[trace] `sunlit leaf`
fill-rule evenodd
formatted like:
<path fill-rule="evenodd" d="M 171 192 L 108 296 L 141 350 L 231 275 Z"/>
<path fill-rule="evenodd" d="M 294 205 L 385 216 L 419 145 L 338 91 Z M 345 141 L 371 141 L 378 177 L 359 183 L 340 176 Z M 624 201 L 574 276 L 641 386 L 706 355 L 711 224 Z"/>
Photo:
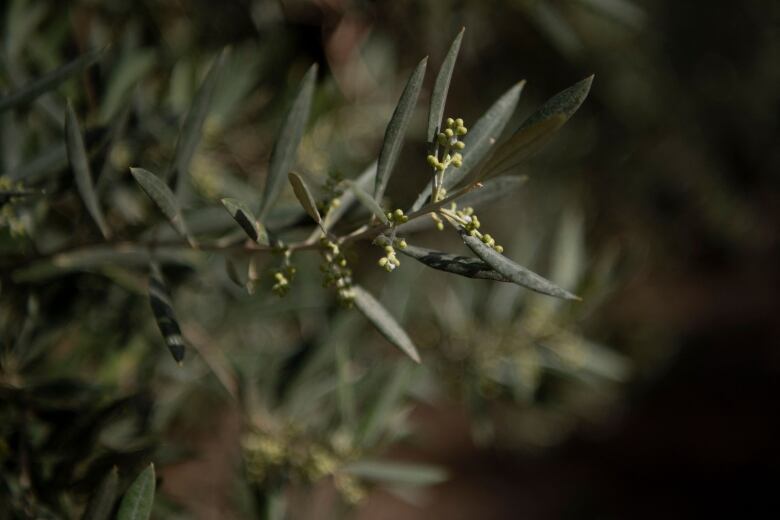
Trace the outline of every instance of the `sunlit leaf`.
<path fill-rule="evenodd" d="M 84 54 L 69 63 L 58 68 L 37 79 L 32 81 L 18 90 L 0 99 L 0 113 L 8 109 L 18 107 L 26 104 L 32 101 L 41 95 L 55 88 L 70 77 L 79 73 L 99 60 L 104 56 L 104 50 L 95 50 Z"/>
<path fill-rule="evenodd" d="M 264 227 L 256 218 L 247 204 L 237 199 L 231 198 L 223 198 L 221 201 L 226 210 L 245 232 L 249 238 L 259 244 L 268 245 L 269 241 L 267 233 Z"/>
<path fill-rule="evenodd" d="M 448 474 L 442 467 L 426 464 L 376 460 L 362 460 L 349 464 L 344 467 L 343 471 L 356 477 L 371 481 L 393 484 L 423 486 L 437 484 L 447 480 Z"/>
<path fill-rule="evenodd" d="M 443 61 L 435 82 L 431 97 L 428 122 L 427 137 L 428 143 L 434 142 L 436 135 L 440 128 L 444 112 L 449 88 L 454 67 L 460 48 L 465 28 L 462 28 L 452 43 Z"/>
<path fill-rule="evenodd" d="M 407 128 L 414 110 L 424 77 L 427 64 L 427 57 L 420 61 L 410 77 L 406 85 L 387 127 L 379 156 L 374 191 L 374 199 L 381 200 L 384 194 L 388 181 L 400 154 Z"/>
<path fill-rule="evenodd" d="M 83 516 L 83 520 L 108 520 L 113 510 L 113 507 L 117 497 L 118 487 L 118 470 L 115 465 L 104 479 L 93 495 Z"/>
<path fill-rule="evenodd" d="M 385 224 L 389 224 L 389 220 L 385 212 L 378 202 L 358 184 L 354 182 L 349 182 L 348 185 L 350 190 L 362 205 L 374 214 L 379 220 Z"/>
<path fill-rule="evenodd" d="M 117 517 L 117 520 L 147 520 L 150 518 L 153 504 L 156 484 L 154 465 L 150 464 L 147 468 L 142 471 L 131 485 L 122 499 Z"/>
<path fill-rule="evenodd" d="M 178 320 L 173 309 L 170 294 L 160 272 L 159 268 L 153 265 L 150 274 L 148 290 L 150 304 L 157 324 L 167 346 L 176 362 L 181 363 L 184 357 L 186 348 L 185 343 Z"/>
<path fill-rule="evenodd" d="M 466 245 L 480 258 L 508 280 L 527 288 L 540 293 L 568 300 L 579 300 L 579 298 L 533 272 L 517 264 L 482 242 L 479 238 L 471 236 L 465 229 L 459 229 L 462 238 Z"/>
<path fill-rule="evenodd" d="M 412 341 L 403 329 L 381 303 L 375 299 L 372 295 L 361 287 L 356 285 L 353 288 L 355 296 L 354 302 L 356 306 L 384 337 L 419 364 L 420 358 L 417 349 Z"/>
<path fill-rule="evenodd" d="M 309 69 L 302 80 L 297 94 L 287 114 L 272 152 L 259 215 L 259 219 L 264 219 L 277 199 L 283 186 L 284 178 L 294 165 L 299 144 L 302 138 L 309 115 L 317 74 L 317 64 L 313 64 Z"/>
<path fill-rule="evenodd" d="M 142 168 L 130 168 L 131 173 L 135 179 L 146 193 L 158 207 L 166 217 L 177 232 L 185 238 L 191 245 L 195 246 L 194 240 L 190 235 L 179 206 L 173 193 L 167 185 L 156 175 Z"/>
<path fill-rule="evenodd" d="M 98 226 L 103 236 L 108 239 L 111 234 L 99 205 L 91 174 L 89 163 L 78 121 L 71 104 L 68 101 L 65 124 L 65 134 L 68 158 L 73 172 L 79 193 L 88 211 Z"/>
<path fill-rule="evenodd" d="M 289 172 L 288 174 L 288 178 L 293 188 L 294 194 L 306 212 L 313 220 L 319 224 L 322 224 L 322 219 L 316 205 L 316 202 L 304 180 L 297 173 Z"/>

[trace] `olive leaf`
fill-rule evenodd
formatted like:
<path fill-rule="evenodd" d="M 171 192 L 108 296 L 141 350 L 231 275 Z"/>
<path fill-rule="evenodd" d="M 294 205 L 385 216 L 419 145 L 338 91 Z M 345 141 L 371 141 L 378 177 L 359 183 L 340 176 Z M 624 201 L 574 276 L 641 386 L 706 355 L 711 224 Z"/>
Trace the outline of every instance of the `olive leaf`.
<path fill-rule="evenodd" d="M 309 69 L 302 80 L 296 96 L 287 114 L 272 152 L 266 181 L 261 202 L 260 219 L 265 218 L 278 197 L 283 186 L 283 178 L 294 166 L 298 147 L 302 138 L 309 115 L 317 74 L 317 64 L 313 64 Z"/>
<path fill-rule="evenodd" d="M 372 212 L 384 224 L 388 225 L 390 222 L 385 212 L 378 202 L 356 182 L 350 182 L 347 183 L 350 190 L 362 205 Z"/>
<path fill-rule="evenodd" d="M 455 186 L 483 160 L 499 137 L 514 112 L 520 97 L 525 82 L 522 81 L 507 90 L 477 121 L 469 130 L 463 141 L 465 145 L 462 164 L 460 168 L 454 168 L 445 175 L 444 186 L 447 190 Z M 421 208 L 430 197 L 432 184 L 429 183 L 412 205 L 411 211 L 415 211 Z"/>
<path fill-rule="evenodd" d="M 479 258 L 470 257 L 446 253 L 430 249 L 408 245 L 406 248 L 398 249 L 399 252 L 422 263 L 431 268 L 471 278 L 492 280 L 506 282 L 512 281 L 496 271 L 488 264 Z"/>
<path fill-rule="evenodd" d="M 481 259 L 508 280 L 519 285 L 540 293 L 568 300 L 580 300 L 580 298 L 561 288 L 535 273 L 519 265 L 496 251 L 491 247 L 483 243 L 479 238 L 472 236 L 463 228 L 459 228 L 459 232 L 465 244 Z"/>
<path fill-rule="evenodd" d="M 0 99 L 0 114 L 8 109 L 18 107 L 26 104 L 34 100 L 41 95 L 55 88 L 70 77 L 77 74 L 98 61 L 105 55 L 105 49 L 89 51 L 68 63 L 50 72 L 39 78 L 33 80 L 16 91 Z"/>
<path fill-rule="evenodd" d="M 228 212 L 244 231 L 250 239 L 259 244 L 265 245 L 269 245 L 269 240 L 267 232 L 265 228 L 256 218 L 247 204 L 237 199 L 231 198 L 224 198 L 220 200 Z"/>
<path fill-rule="evenodd" d="M 144 169 L 131 167 L 130 170 L 132 175 L 144 191 L 159 208 L 177 232 L 181 235 L 194 247 L 196 247 L 195 241 L 189 232 L 179 206 L 173 193 L 167 185 L 156 175 Z"/>
<path fill-rule="evenodd" d="M 118 486 L 118 468 L 114 466 L 98 487 L 91 499 L 83 516 L 83 520 L 109 520 L 117 496 Z"/>
<path fill-rule="evenodd" d="M 355 285 L 353 288 L 355 298 L 354 302 L 356 306 L 361 312 L 375 327 L 385 338 L 410 357 L 415 362 L 420 363 L 420 358 L 417 349 L 412 341 L 403 329 L 381 303 L 374 298 L 369 292 L 365 291 L 362 287 Z"/>
<path fill-rule="evenodd" d="M 417 101 L 424 77 L 427 64 L 427 57 L 420 61 L 408 80 L 386 129 L 382 146 L 379 156 L 374 191 L 374 199 L 381 200 L 384 194 L 388 181 L 400 154 L 403 145 L 404 137 Z"/>
<path fill-rule="evenodd" d="M 176 146 L 173 175 L 179 179 L 177 187 L 183 186 L 182 177 L 188 174 L 191 162 L 202 136 L 202 128 L 210 109 L 212 97 L 218 81 L 220 71 L 225 60 L 225 50 L 219 52 L 208 72 L 203 82 L 198 89 L 183 124 Z"/>
<path fill-rule="evenodd" d="M 322 225 L 322 218 L 317 208 L 316 203 L 307 185 L 301 176 L 294 172 L 288 172 L 288 178 L 293 188 L 294 194 L 308 215 L 318 224 Z"/>
<path fill-rule="evenodd" d="M 535 153 L 543 147 L 572 116 L 586 99 L 594 76 L 590 76 L 552 97 L 522 123 L 519 129 L 507 140 L 499 146 L 480 172 L 481 179 L 507 172 L 517 167 L 521 162 Z"/>
<path fill-rule="evenodd" d="M 173 309 L 170 295 L 159 268 L 153 263 L 149 279 L 148 292 L 150 304 L 159 329 L 164 339 L 167 346 L 176 362 L 181 363 L 185 354 L 185 343 L 178 320 Z"/>
<path fill-rule="evenodd" d="M 150 518 L 153 504 L 156 484 L 154 465 L 151 464 L 141 472 L 130 486 L 122 499 L 116 520 L 146 520 Z"/>
<path fill-rule="evenodd" d="M 370 403 L 355 434 L 358 446 L 375 446 L 381 436 L 390 416 L 397 406 L 411 382 L 415 366 L 411 366 L 407 363 L 395 365 L 388 379 L 381 385 L 381 390 Z"/>
<path fill-rule="evenodd" d="M 461 46 L 461 42 L 465 31 L 465 26 L 459 32 L 451 44 L 440 68 L 439 72 L 435 81 L 430 103 L 427 134 L 428 143 L 433 143 L 437 133 L 440 129 L 446 103 L 449 88 L 455 63 Z"/>
<path fill-rule="evenodd" d="M 76 185 L 80 195 L 88 211 L 100 230 L 104 238 L 109 238 L 111 234 L 98 201 L 90 169 L 89 162 L 77 117 L 70 102 L 68 100 L 65 124 L 65 136 L 68 159 L 75 177 Z"/>
<path fill-rule="evenodd" d="M 422 486 L 438 484 L 448 479 L 447 471 L 438 466 L 416 463 L 409 463 L 380 460 L 361 460 L 347 465 L 343 468 L 344 472 L 364 480 L 381 482 L 391 484 Z"/>
<path fill-rule="evenodd" d="M 356 197 L 352 191 L 345 190 L 339 197 L 339 205 L 330 209 L 325 216 L 323 220 L 323 227 L 326 229 L 331 229 L 347 212 L 355 201 Z M 357 179 L 352 182 L 365 191 L 374 184 L 376 173 L 377 163 L 375 161 L 365 169 Z"/>

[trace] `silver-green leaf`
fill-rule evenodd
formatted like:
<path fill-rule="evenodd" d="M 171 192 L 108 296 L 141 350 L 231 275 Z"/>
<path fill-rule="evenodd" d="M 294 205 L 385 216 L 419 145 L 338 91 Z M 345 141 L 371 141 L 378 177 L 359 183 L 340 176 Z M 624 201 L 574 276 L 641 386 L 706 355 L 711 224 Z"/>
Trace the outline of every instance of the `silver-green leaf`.
<path fill-rule="evenodd" d="M 384 337 L 406 354 L 415 362 L 420 363 L 420 358 L 416 347 L 408 335 L 381 303 L 374 298 L 369 292 L 365 291 L 362 287 L 355 285 L 353 289 L 355 297 L 354 302 L 356 306 Z"/>
<path fill-rule="evenodd" d="M 296 158 L 297 150 L 303 135 L 308 119 L 316 81 L 317 65 L 313 64 L 302 80 L 297 94 L 290 109 L 287 114 L 272 152 L 259 215 L 260 219 L 264 219 L 276 201 L 282 189 L 284 176 L 293 168 Z"/>
<path fill-rule="evenodd" d="M 179 323 L 172 305 L 170 293 L 164 281 L 160 270 L 156 265 L 152 265 L 149 281 L 148 290 L 149 299 L 152 310 L 159 329 L 170 352 L 177 363 L 181 363 L 184 358 L 186 349 L 185 342 Z"/>
<path fill-rule="evenodd" d="M 156 175 L 142 168 L 130 168 L 131 173 L 144 191 L 159 208 L 177 232 L 185 238 L 195 248 L 195 241 L 190 235 L 179 206 L 173 193 L 167 185 Z"/>
<path fill-rule="evenodd" d="M 372 212 L 380 221 L 386 225 L 390 223 L 384 210 L 378 202 L 356 182 L 349 182 L 348 185 L 350 190 L 362 205 Z"/>
<path fill-rule="evenodd" d="M 428 143 L 433 143 L 436 135 L 440 128 L 444 112 L 452 75 L 457 57 L 461 46 L 461 42 L 466 28 L 462 28 L 451 44 L 439 71 L 436 79 L 431 97 L 428 122 L 427 137 Z"/>
<path fill-rule="evenodd" d="M 91 499 L 83 516 L 83 520 L 109 520 L 117 496 L 118 486 L 118 468 L 114 466 L 98 487 Z"/>
<path fill-rule="evenodd" d="M 289 181 L 292 186 L 295 195 L 298 200 L 308 215 L 318 224 L 322 224 L 322 218 L 316 206 L 316 202 L 304 180 L 301 176 L 294 172 L 289 172 L 288 177 Z"/>
<path fill-rule="evenodd" d="M 77 117 L 70 102 L 68 101 L 65 124 L 65 134 L 68 159 L 75 177 L 76 185 L 80 195 L 88 211 L 100 230 L 104 238 L 109 238 L 111 234 L 99 205 L 90 169 L 89 163 Z"/>
<path fill-rule="evenodd" d="M 156 484 L 154 465 L 150 464 L 147 468 L 142 471 L 128 489 L 123 498 L 117 516 L 117 520 L 147 520 L 150 518 L 153 504 Z"/>
<path fill-rule="evenodd" d="M 479 238 L 472 236 L 461 227 L 459 231 L 465 244 L 480 258 L 509 281 L 543 294 L 568 300 L 581 300 L 577 296 L 561 288 L 537 274 L 523 267 L 497 252 L 491 247 L 483 243 Z"/>
<path fill-rule="evenodd" d="M 362 460 L 349 464 L 342 470 L 349 474 L 362 479 L 392 484 L 422 486 L 438 484 L 448 479 L 448 474 L 442 467 L 426 464 L 376 460 Z"/>
<path fill-rule="evenodd" d="M 269 245 L 269 240 L 267 232 L 264 226 L 255 217 L 248 204 L 234 198 L 224 198 L 220 201 L 231 216 L 240 226 L 250 239 L 259 244 L 265 245 Z"/>
<path fill-rule="evenodd" d="M 403 145 L 404 137 L 416 104 L 423 81 L 427 64 L 427 57 L 420 61 L 407 82 L 385 132 L 382 148 L 379 155 L 374 192 L 374 197 L 377 201 L 382 199 L 391 174 L 398 159 Z"/>
<path fill-rule="evenodd" d="M 55 88 L 70 77 L 79 73 L 99 60 L 104 54 L 105 50 L 95 50 L 84 54 L 72 61 L 54 70 L 39 78 L 32 81 L 18 90 L 0 99 L 0 113 L 8 109 L 18 107 L 26 104 L 34 100 L 41 95 Z"/>
<path fill-rule="evenodd" d="M 478 258 L 456 255 L 430 249 L 409 245 L 405 248 L 397 250 L 403 254 L 418 261 L 431 268 L 471 278 L 507 282 L 511 281 L 493 269 L 489 264 Z"/>

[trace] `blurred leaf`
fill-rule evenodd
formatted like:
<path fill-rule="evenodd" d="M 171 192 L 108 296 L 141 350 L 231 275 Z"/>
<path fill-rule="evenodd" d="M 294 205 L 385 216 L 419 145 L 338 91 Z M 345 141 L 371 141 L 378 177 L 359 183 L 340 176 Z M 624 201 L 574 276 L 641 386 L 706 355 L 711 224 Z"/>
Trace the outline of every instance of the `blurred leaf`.
<path fill-rule="evenodd" d="M 71 76 L 79 73 L 86 68 L 95 63 L 104 56 L 104 50 L 95 50 L 84 54 L 69 63 L 58 68 L 39 78 L 32 81 L 18 90 L 0 99 L 0 113 L 8 109 L 18 107 L 26 104 L 32 101 L 41 95 L 55 88 L 60 84 Z"/>
<path fill-rule="evenodd" d="M 428 143 L 433 143 L 440 128 L 445 108 L 449 88 L 454 67 L 460 48 L 465 28 L 462 28 L 452 43 L 443 61 L 435 82 L 431 97 L 428 122 L 427 137 Z"/>
<path fill-rule="evenodd" d="M 517 284 L 540 293 L 569 300 L 579 300 L 579 298 L 533 272 L 517 264 L 485 244 L 478 238 L 470 236 L 468 232 L 461 228 L 459 231 L 463 240 L 470 249 L 478 256 L 504 277 Z"/>
<path fill-rule="evenodd" d="M 225 60 L 225 51 L 220 51 L 211 66 L 203 82 L 200 86 L 185 119 L 179 135 L 176 147 L 174 166 L 175 171 L 172 175 L 178 178 L 177 188 L 185 184 L 183 176 L 188 176 L 191 162 L 202 136 L 202 128 L 210 109 L 211 101 L 219 77 L 219 73 Z"/>
<path fill-rule="evenodd" d="M 399 364 L 394 367 L 389 379 L 381 385 L 380 389 L 375 398 L 363 415 L 363 419 L 356 434 L 357 443 L 361 446 L 375 446 L 379 440 L 387 423 L 410 384 L 413 366 L 406 364 Z"/>
<path fill-rule="evenodd" d="M 283 178 L 294 166 L 298 147 L 304 133 L 309 114 L 317 76 L 317 64 L 313 64 L 309 69 L 302 80 L 297 94 L 282 125 L 279 135 L 272 152 L 259 215 L 260 219 L 264 219 L 277 199 L 283 186 Z"/>
<path fill-rule="evenodd" d="M 324 218 L 323 226 L 326 230 L 331 229 L 352 206 L 356 198 L 355 194 L 349 190 L 345 190 L 340 197 L 340 204 L 336 207 L 331 209 Z M 377 164 L 375 160 L 369 167 L 365 169 L 357 179 L 351 182 L 364 191 L 366 191 L 373 185 L 376 174 Z"/>
<path fill-rule="evenodd" d="M 403 329 L 382 305 L 369 293 L 359 286 L 355 285 L 353 289 L 355 296 L 354 302 L 357 307 L 385 338 L 401 350 L 417 363 L 420 363 L 419 355 L 415 346 L 412 341 Z"/>
<path fill-rule="evenodd" d="M 153 264 L 150 272 L 148 292 L 150 304 L 158 326 L 167 346 L 176 362 L 181 364 L 185 354 L 185 342 L 180 327 L 179 323 L 174 311 L 169 291 L 162 278 L 162 274 L 157 266 Z"/>
<path fill-rule="evenodd" d="M 424 78 L 427 62 L 427 57 L 420 61 L 410 77 L 407 83 L 386 129 L 382 147 L 379 155 L 374 192 L 374 199 L 381 200 L 384 194 L 388 181 L 400 154 L 408 125 L 411 119 Z"/>
<path fill-rule="evenodd" d="M 455 186 L 483 160 L 493 145 L 499 138 L 504 128 L 514 112 L 526 81 L 522 81 L 512 87 L 501 96 L 469 130 L 468 134 L 464 138 L 465 147 L 463 151 L 463 161 L 461 167 L 452 169 L 444 178 L 444 186 L 447 190 Z M 421 192 L 411 209 L 415 211 L 421 208 L 431 195 L 431 182 L 427 187 Z"/>
<path fill-rule="evenodd" d="M 349 182 L 348 185 L 350 190 L 358 200 L 365 207 L 379 219 L 384 224 L 388 225 L 390 222 L 385 212 L 378 202 L 367 192 L 355 182 Z"/>
<path fill-rule="evenodd" d="M 399 252 L 424 264 L 431 268 L 471 278 L 492 280 L 506 282 L 512 282 L 496 271 L 488 264 L 478 258 L 455 255 L 429 249 L 408 245 L 406 248 L 398 249 Z"/>
<path fill-rule="evenodd" d="M 482 170 L 480 177 L 484 178 L 509 171 L 518 166 L 522 161 L 536 152 L 550 140 L 553 136 L 579 108 L 587 96 L 594 76 L 590 76 L 552 97 L 526 120 L 514 134 L 498 148 Z"/>
<path fill-rule="evenodd" d="M 131 167 L 130 170 L 132 175 L 146 193 L 158 207 L 166 217 L 177 232 L 182 236 L 195 248 L 195 242 L 189 233 L 181 211 L 173 193 L 167 185 L 158 177 L 154 174 L 144 169 Z"/>
<path fill-rule="evenodd" d="M 109 238 L 111 234 L 109 230 L 98 202 L 90 170 L 89 163 L 77 117 L 70 102 L 67 102 L 67 108 L 65 126 L 65 135 L 69 162 L 74 173 L 77 187 L 88 211 L 98 226 L 104 238 Z"/>
<path fill-rule="evenodd" d="M 113 510 L 113 507 L 116 500 L 118 488 L 118 470 L 115 465 L 102 482 L 92 497 L 83 516 L 83 520 L 108 520 Z"/>
<path fill-rule="evenodd" d="M 267 233 L 264 227 L 256 218 L 247 204 L 237 199 L 229 198 L 223 198 L 221 201 L 226 210 L 241 227 L 250 239 L 259 244 L 268 245 L 269 241 Z"/>
<path fill-rule="evenodd" d="M 419 486 L 434 485 L 447 480 L 448 476 L 446 471 L 440 467 L 426 464 L 373 460 L 363 460 L 344 466 L 343 471 L 361 479 L 386 483 Z"/>
<path fill-rule="evenodd" d="M 289 172 L 288 177 L 296 197 L 308 215 L 318 224 L 322 225 L 322 218 L 316 206 L 316 203 L 308 187 L 303 179 L 296 172 Z"/>
<path fill-rule="evenodd" d="M 154 500 L 155 488 L 155 474 L 154 465 L 150 464 L 146 469 L 142 471 L 131 485 L 125 494 L 120 505 L 117 520 L 146 520 L 150 518 Z"/>
<path fill-rule="evenodd" d="M 128 94 L 139 81 L 143 79 L 154 66 L 156 58 L 154 50 L 150 49 L 134 49 L 124 54 L 120 59 L 118 65 L 111 71 L 107 88 L 101 104 L 100 113 L 100 122 L 109 123 L 125 102 Z"/>

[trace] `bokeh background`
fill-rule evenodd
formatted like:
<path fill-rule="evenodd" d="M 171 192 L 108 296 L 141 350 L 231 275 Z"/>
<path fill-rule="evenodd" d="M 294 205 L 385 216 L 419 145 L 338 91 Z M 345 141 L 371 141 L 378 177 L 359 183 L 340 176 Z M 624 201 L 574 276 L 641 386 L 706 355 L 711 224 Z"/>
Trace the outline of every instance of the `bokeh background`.
<path fill-rule="evenodd" d="M 560 307 L 470 280 L 459 281 L 405 262 L 406 271 L 385 276 L 368 266 L 358 271 L 384 295 L 418 341 L 427 368 L 406 410 L 415 440 L 387 444 L 386 456 L 443 465 L 452 478 L 413 496 L 375 490 L 356 508 L 356 518 L 685 518 L 726 514 L 755 517 L 780 508 L 776 487 L 780 458 L 780 325 L 775 294 L 780 286 L 778 223 L 780 219 L 780 3 L 772 0 L 395 0 L 391 2 L 348 0 L 145 0 L 136 2 L 85 0 L 74 2 L 12 2 L 5 8 L 6 54 L 21 56 L 17 65 L 28 77 L 84 50 L 111 42 L 120 54 L 110 64 L 113 82 L 78 96 L 93 128 L 120 116 L 124 92 L 142 77 L 170 118 L 185 111 L 205 65 L 221 47 L 230 46 L 232 55 L 209 126 L 214 138 L 202 146 L 193 174 L 203 191 L 243 190 L 220 183 L 220 171 L 229 171 L 256 190 L 261 185 L 273 139 L 290 92 L 312 61 L 321 65 L 314 114 L 299 157 L 303 169 L 316 177 L 335 170 L 353 178 L 376 156 L 387 119 L 412 67 L 427 54 L 431 69 L 388 197 L 405 205 L 425 184 L 425 104 L 437 69 L 454 35 L 466 27 L 445 113 L 472 121 L 517 80 L 527 80 L 516 119 L 520 121 L 551 95 L 594 73 L 591 95 L 558 137 L 520 171 L 531 179 L 520 193 L 480 212 L 484 223 L 512 255 L 562 284 L 568 280 L 585 295 L 585 303 Z M 165 430 L 168 440 L 196 454 L 161 468 L 163 493 L 180 514 L 200 518 L 242 518 L 233 485 L 241 426 L 236 412 L 198 370 L 177 375 L 172 367 L 155 381 L 195 387 L 184 396 L 159 393 L 187 410 Z M 280 306 L 270 297 L 251 309 L 256 323 L 243 336 L 246 345 L 256 345 L 258 333 L 283 345 L 318 335 L 319 320 L 298 317 L 298 327 L 276 331 L 267 323 L 285 320 L 285 310 L 318 312 L 317 294 L 303 289 Z M 243 361 L 256 347 L 237 348 L 218 322 L 242 301 L 196 299 L 202 288 L 182 274 L 179 314 L 196 316 L 214 345 Z M 520 348 L 521 383 L 510 385 L 480 373 L 496 368 L 490 335 L 524 334 L 549 339 L 552 362 Z M 162 123 L 150 118 L 102 174 L 121 179 L 128 163 L 166 163 L 166 151 L 154 148 Z M 142 310 L 82 326 L 89 343 L 107 340 L 114 357 L 149 313 Z M 329 492 L 320 488 L 294 495 L 298 518 L 318 518 Z M 138 379 L 117 365 L 102 381 L 118 377 L 125 391 Z M 106 295 L 99 281 L 69 281 L 94 298 Z M 87 300 L 60 312 L 62 321 L 84 319 Z M 382 349 L 380 340 L 354 335 L 351 349 Z M 33 154 L 4 149 L 6 172 Z M 15 12 L 41 11 L 28 26 L 8 25 Z M 393 357 L 387 348 L 384 356 L 360 359 L 366 371 Z M 457 245 L 430 232 L 419 240 L 445 248 Z M 593 356 L 593 373 L 584 377 L 570 366 L 580 366 Z M 62 373 L 84 375 L 75 360 Z"/>

